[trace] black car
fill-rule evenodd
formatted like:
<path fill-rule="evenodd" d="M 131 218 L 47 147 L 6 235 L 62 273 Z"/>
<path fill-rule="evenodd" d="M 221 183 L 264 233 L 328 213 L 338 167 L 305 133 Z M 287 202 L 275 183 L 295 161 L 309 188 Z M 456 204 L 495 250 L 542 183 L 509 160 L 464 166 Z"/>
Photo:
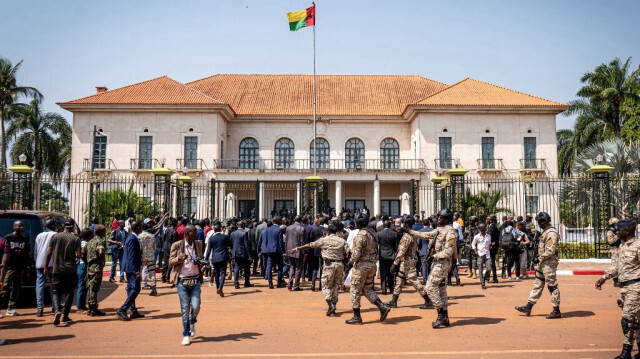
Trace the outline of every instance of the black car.
<path fill-rule="evenodd" d="M 35 306 L 35 283 L 36 277 L 34 253 L 35 245 L 35 240 L 38 234 L 44 231 L 44 224 L 49 219 L 54 219 L 56 223 L 56 231 L 60 232 L 63 228 L 63 223 L 71 217 L 62 213 L 42 211 L 14 210 L 4 210 L 0 212 L 0 236 L 3 237 L 13 232 L 13 223 L 17 220 L 23 221 L 24 225 L 24 235 L 29 238 L 30 248 L 29 256 L 32 262 L 25 276 L 22 289 L 16 307 L 31 307 Z M 45 301 L 50 303 L 50 292 L 47 288 L 45 291 Z"/>

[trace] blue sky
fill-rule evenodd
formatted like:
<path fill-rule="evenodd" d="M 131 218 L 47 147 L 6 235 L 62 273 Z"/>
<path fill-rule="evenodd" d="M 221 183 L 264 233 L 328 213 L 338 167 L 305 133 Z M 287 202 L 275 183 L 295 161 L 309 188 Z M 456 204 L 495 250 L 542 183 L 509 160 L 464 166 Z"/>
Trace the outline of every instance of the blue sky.
<path fill-rule="evenodd" d="M 319 74 L 416 74 L 449 84 L 470 77 L 557 101 L 571 101 L 580 85 L 579 77 L 597 65 L 617 57 L 633 57 L 635 67 L 640 63 L 640 39 L 637 20 L 640 13 L 640 1 L 556 1 L 375 1 L 317 0 L 317 70 Z M 93 94 L 97 85 L 105 85 L 111 89 L 164 75 L 186 82 L 218 73 L 312 73 L 312 29 L 289 32 L 285 13 L 306 8 L 311 2 L 298 0 L 123 1 L 7 0 L 1 6 L 5 15 L 0 26 L 0 55 L 14 62 L 25 59 L 18 78 L 20 84 L 37 87 L 45 96 L 45 110 L 60 112 L 71 121 L 71 114 L 54 103 Z M 558 128 L 570 127 L 574 119 L 559 115 Z"/>

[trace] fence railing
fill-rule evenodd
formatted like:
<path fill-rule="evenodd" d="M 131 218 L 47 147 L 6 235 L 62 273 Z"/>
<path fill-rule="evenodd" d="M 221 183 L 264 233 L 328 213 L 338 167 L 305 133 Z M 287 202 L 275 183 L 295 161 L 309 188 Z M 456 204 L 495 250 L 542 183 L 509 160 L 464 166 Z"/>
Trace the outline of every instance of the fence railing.
<path fill-rule="evenodd" d="M 359 171 L 368 170 L 385 171 L 408 170 L 423 170 L 427 168 L 423 159 L 370 159 L 362 160 L 326 159 L 319 159 L 315 161 L 307 159 L 226 159 L 224 160 L 213 160 L 213 170 L 250 171 L 254 170 L 261 171 L 306 171 L 313 170 L 316 165 L 319 171 Z"/>

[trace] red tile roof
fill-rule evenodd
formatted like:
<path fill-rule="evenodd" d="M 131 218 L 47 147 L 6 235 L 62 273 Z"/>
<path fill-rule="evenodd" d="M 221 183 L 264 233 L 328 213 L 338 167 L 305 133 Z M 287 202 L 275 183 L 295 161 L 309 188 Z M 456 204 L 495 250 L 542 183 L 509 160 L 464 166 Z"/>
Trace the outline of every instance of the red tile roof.
<path fill-rule="evenodd" d="M 550 107 L 567 108 L 568 105 L 533 96 L 488 83 L 469 78 L 465 79 L 423 99 L 414 104 L 419 105 L 444 106 L 478 106 L 489 107 L 493 106 L 500 107 Z"/>
<path fill-rule="evenodd" d="M 406 106 L 428 95 L 446 88 L 445 84 L 418 76 L 368 75 L 317 75 L 317 115 L 388 116 L 399 116 Z M 312 115 L 313 75 L 232 75 L 220 74 L 185 84 L 186 85 L 230 105 L 237 115 Z"/>
<path fill-rule="evenodd" d="M 142 105 L 151 104 L 180 104 L 187 105 L 224 104 L 212 98 L 182 84 L 166 76 L 123 87 L 71 101 L 62 103 L 60 105 L 71 104 L 138 104 Z"/>

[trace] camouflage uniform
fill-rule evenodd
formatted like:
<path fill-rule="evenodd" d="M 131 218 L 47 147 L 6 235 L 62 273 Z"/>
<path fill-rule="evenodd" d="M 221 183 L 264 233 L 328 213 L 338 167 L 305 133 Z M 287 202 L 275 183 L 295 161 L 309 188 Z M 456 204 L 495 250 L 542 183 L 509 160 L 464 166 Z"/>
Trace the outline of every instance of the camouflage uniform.
<path fill-rule="evenodd" d="M 417 241 L 409 234 L 405 233 L 402 237 L 399 244 L 397 253 L 393 265 L 398 267 L 397 277 L 400 279 L 396 281 L 393 293 L 394 296 L 399 296 L 402 290 L 403 285 L 408 282 L 417 290 L 420 295 L 424 296 L 426 292 L 425 286 L 421 284 L 417 277 L 416 263 L 418 259 L 417 254 Z"/>
<path fill-rule="evenodd" d="M 554 307 L 559 307 L 560 303 L 560 293 L 556 276 L 559 259 L 557 255 L 557 248 L 560 237 L 557 230 L 549 225 L 542 233 L 540 237 L 540 241 L 538 247 L 538 256 L 539 262 L 535 271 L 535 275 L 534 286 L 530 294 L 528 301 L 534 304 L 539 300 L 544 289 L 545 282 L 551 294 L 551 302 Z"/>
<path fill-rule="evenodd" d="M 611 260 L 611 266 L 617 266 L 618 262 L 618 255 L 619 245 L 617 236 L 613 231 L 609 230 L 608 230 L 606 235 L 607 241 L 610 246 Z"/>
<path fill-rule="evenodd" d="M 378 241 L 377 236 L 365 229 L 360 229 L 354 240 L 350 262 L 353 266 L 351 277 L 350 296 L 352 304 L 352 308 L 356 309 L 360 309 L 360 299 L 363 294 L 372 304 L 379 299 L 373 288 L 374 280 L 377 269 L 376 263 L 378 259 L 377 246 L 378 248 Z"/>
<path fill-rule="evenodd" d="M 334 304 L 338 302 L 338 290 L 343 278 L 344 272 L 344 260 L 347 256 L 349 249 L 346 241 L 342 238 L 333 234 L 319 239 L 308 244 L 312 248 L 321 248 L 321 257 L 323 261 L 323 265 L 321 278 L 322 292 L 326 300 L 330 300 Z"/>
<path fill-rule="evenodd" d="M 619 245 L 619 260 L 617 265 L 613 265 L 604 273 L 603 279 L 608 279 L 617 277 L 619 281 L 620 291 L 623 302 L 622 318 L 630 323 L 637 323 L 633 334 L 640 347 L 640 336 L 638 323 L 640 323 L 640 241 L 636 238 L 632 238 Z M 631 330 L 624 328 L 625 324 L 623 324 L 623 331 L 627 330 L 625 337 L 624 344 L 632 344 Z"/>
<path fill-rule="evenodd" d="M 154 256 L 156 248 L 155 245 L 155 236 L 151 233 L 144 231 L 139 236 L 140 243 L 142 250 L 142 286 L 147 285 L 153 288 L 156 286 L 156 268 Z"/>
<path fill-rule="evenodd" d="M 104 239 L 98 236 L 94 236 L 82 249 L 83 255 L 84 257 L 86 254 L 87 262 L 86 266 L 87 270 L 87 301 L 89 306 L 96 306 L 98 303 L 97 297 L 102 281 L 103 267 L 98 252 L 100 250 L 105 251 L 104 243 Z"/>
<path fill-rule="evenodd" d="M 427 281 L 426 291 L 430 299 L 437 309 L 446 309 L 448 305 L 448 301 L 446 288 L 447 284 L 447 277 L 452 265 L 452 260 L 457 260 L 456 255 L 458 232 L 451 224 L 448 224 L 429 232 L 419 232 L 411 230 L 409 233 L 413 236 L 422 239 L 430 240 L 429 253 L 432 253 L 432 257 L 433 261 L 429 277 Z"/>

